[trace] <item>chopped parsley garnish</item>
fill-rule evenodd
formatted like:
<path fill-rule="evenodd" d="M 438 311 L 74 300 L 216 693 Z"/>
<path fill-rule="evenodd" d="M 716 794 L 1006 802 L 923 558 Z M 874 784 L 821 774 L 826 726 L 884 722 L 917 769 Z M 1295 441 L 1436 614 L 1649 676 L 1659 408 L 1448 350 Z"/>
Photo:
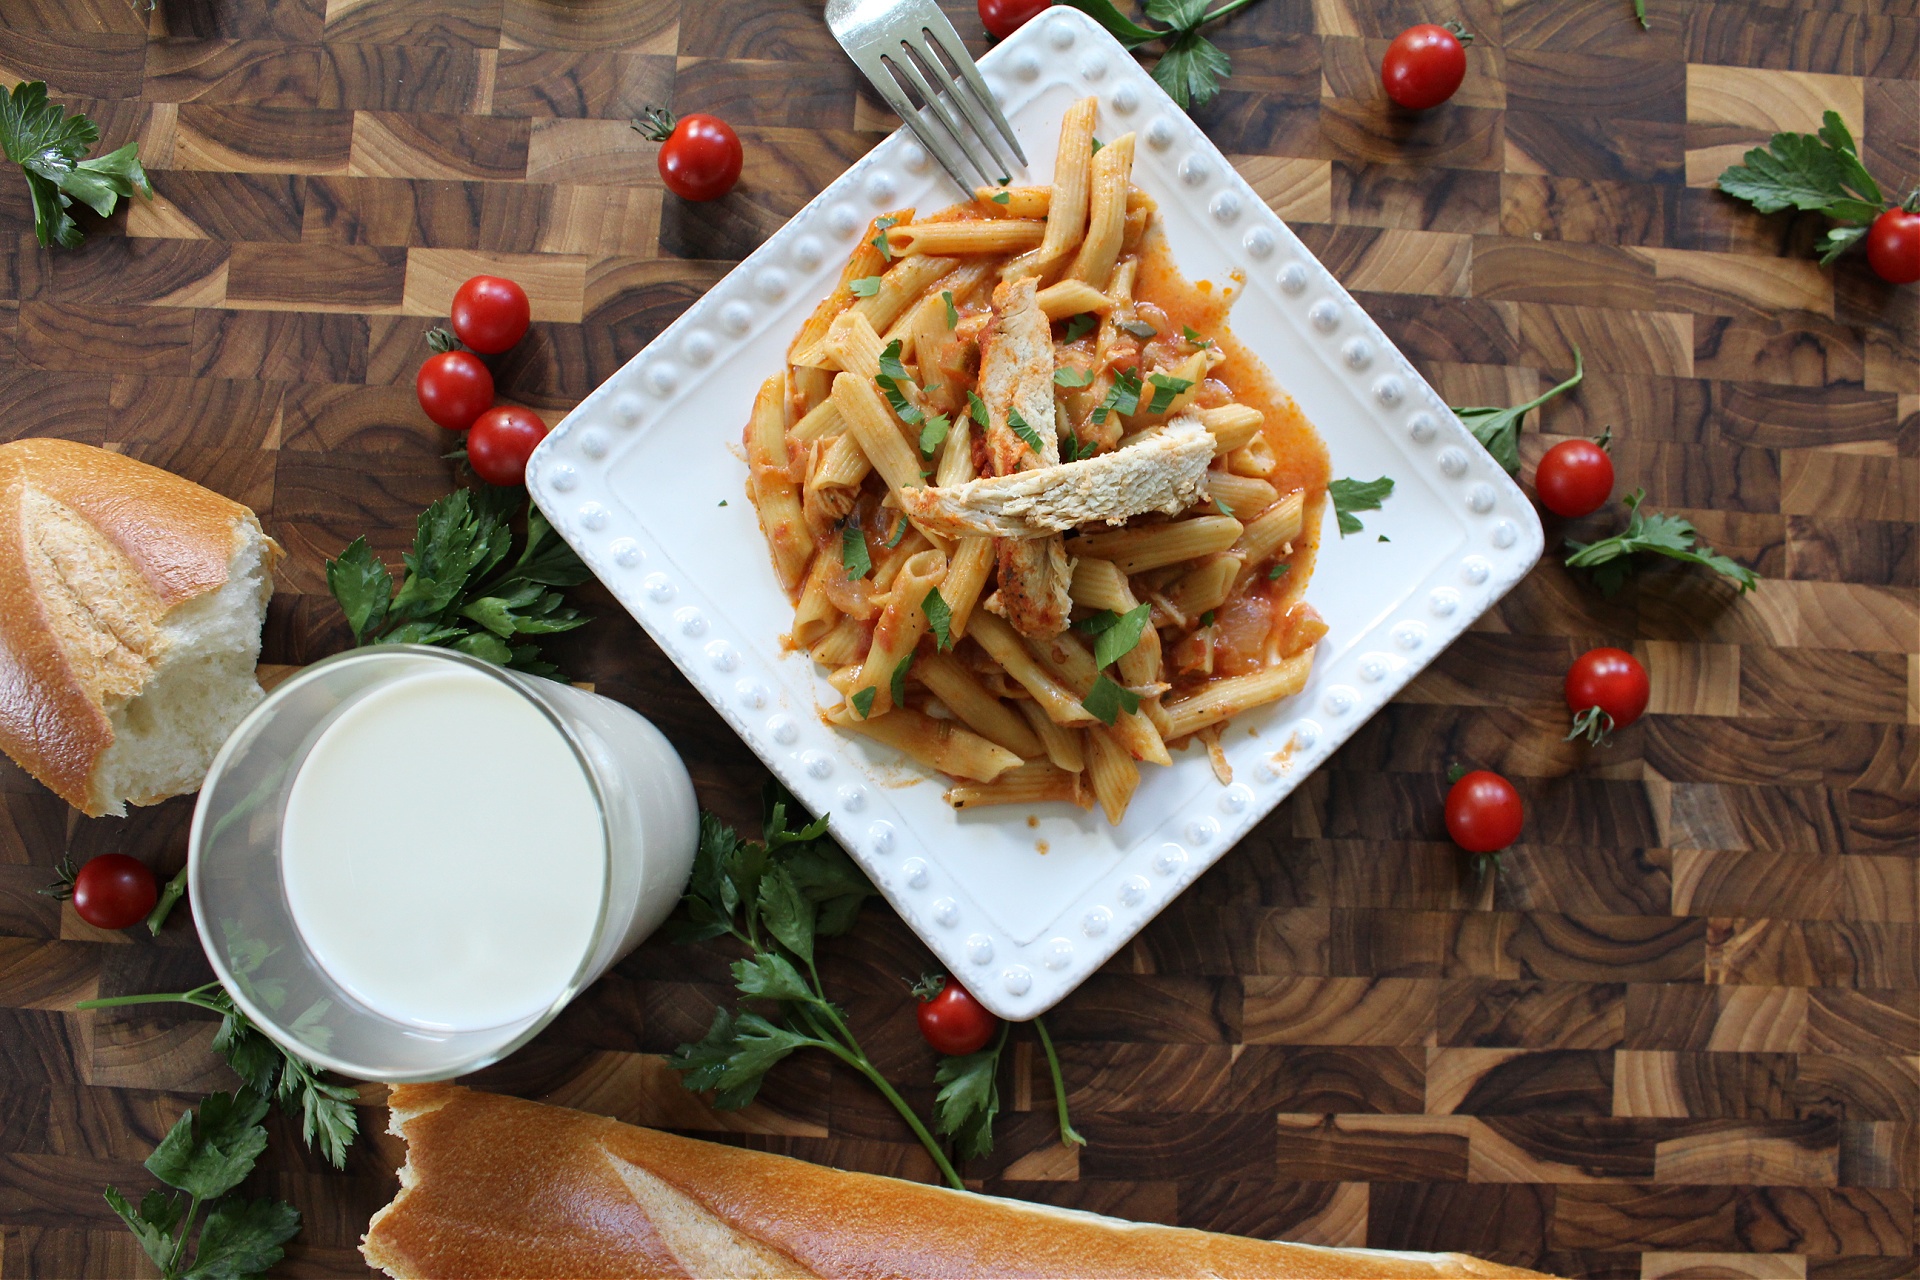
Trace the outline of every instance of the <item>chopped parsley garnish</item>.
<path fill-rule="evenodd" d="M 1394 491 L 1394 480 L 1383 476 L 1375 480 L 1364 482 L 1348 478 L 1336 479 L 1330 483 L 1328 491 L 1333 504 L 1339 530 L 1342 537 L 1361 531 L 1363 525 L 1353 512 L 1380 509 L 1383 501 Z"/>
<path fill-rule="evenodd" d="M 898 219 L 889 215 L 878 219 L 875 224 L 878 232 L 871 242 L 887 261 L 892 261 L 895 256 L 887 240 L 886 231 L 898 223 Z"/>
<path fill-rule="evenodd" d="M 978 426 L 984 429 L 989 425 L 989 418 L 988 411 L 984 403 L 976 393 L 969 389 L 968 394 L 969 405 L 968 414 Z"/>
<path fill-rule="evenodd" d="M 1053 379 L 1056 385 L 1067 388 L 1080 388 L 1089 385 L 1094 379 L 1095 375 L 1091 369 L 1068 366 L 1055 369 Z"/>
<path fill-rule="evenodd" d="M 1116 328 L 1144 341 L 1153 339 L 1158 336 L 1158 331 L 1150 324 L 1137 319 L 1116 322 Z"/>
<path fill-rule="evenodd" d="M 886 548 L 891 549 L 897 547 L 910 523 L 908 519 L 903 515 L 899 520 L 892 533 L 883 544 Z"/>
<path fill-rule="evenodd" d="M 1202 614 L 1199 620 L 1199 624 L 1201 628 L 1212 628 L 1215 624 L 1216 615 L 1214 610 L 1209 609 Z"/>
<path fill-rule="evenodd" d="M 1024 419 L 1017 410 L 1009 410 L 1008 426 L 1027 446 L 1037 456 L 1044 456 L 1044 444 L 1040 436 Z"/>
<path fill-rule="evenodd" d="M 860 297 L 872 297 L 876 295 L 881 287 L 882 277 L 876 275 L 853 280 L 849 286 L 852 293 Z"/>
<path fill-rule="evenodd" d="M 912 424 L 919 424 L 926 415 L 906 398 L 905 391 L 914 386 L 900 359 L 902 341 L 896 338 L 884 348 L 879 360 L 879 372 L 874 381 L 894 411 L 903 421 Z"/>
<path fill-rule="evenodd" d="M 1097 441 L 1081 441 L 1077 435 L 1070 433 L 1060 440 L 1062 460 L 1066 462 L 1075 462 L 1095 456 L 1098 452 L 1099 445 Z"/>
<path fill-rule="evenodd" d="M 1103 669 L 1134 649 L 1138 645 L 1149 619 L 1151 606 L 1143 603 L 1123 614 L 1116 615 L 1109 611 L 1101 611 L 1108 621 L 1096 632 L 1095 661 L 1097 667 Z"/>
<path fill-rule="evenodd" d="M 1114 725 L 1121 714 L 1132 714 L 1138 711 L 1139 697 L 1103 673 L 1098 678 L 1080 705 L 1109 727 Z"/>
<path fill-rule="evenodd" d="M 1156 372 L 1149 377 L 1149 381 L 1155 389 L 1148 411 L 1152 415 L 1166 412 L 1175 398 L 1193 387 L 1193 381 Z"/>
<path fill-rule="evenodd" d="M 870 555 L 863 531 L 856 524 L 850 523 L 842 527 L 842 562 L 849 580 L 865 578 L 872 568 Z"/>
<path fill-rule="evenodd" d="M 994 203 L 1005 206 L 1010 204 L 1011 196 L 1011 192 L 1004 190 L 997 192 L 990 198 Z"/>
<path fill-rule="evenodd" d="M 935 414 L 927 416 L 919 437 L 919 448 L 922 455 L 930 457 L 939 446 L 948 436 L 951 424 L 949 419 L 944 415 Z"/>
<path fill-rule="evenodd" d="M 1234 516 L 1234 511 L 1226 501 L 1217 495 L 1213 495 L 1213 501 L 1222 514 L 1230 517 Z"/>
<path fill-rule="evenodd" d="M 936 587 L 930 589 L 921 606 L 928 620 L 939 650 L 952 649 L 953 642 L 951 634 L 951 609 Z"/>
<path fill-rule="evenodd" d="M 1290 563 L 1281 563 L 1271 566 L 1266 575 L 1269 581 L 1276 580 L 1290 571 Z"/>
<path fill-rule="evenodd" d="M 1103 149 L 1104 145 L 1096 136 L 1090 139 L 1091 144 L 1090 149 L 1090 155 L 1096 154 Z"/>
<path fill-rule="evenodd" d="M 1182 325 L 1183 336 L 1187 342 L 1198 349 L 1204 350 L 1213 347 L 1213 340 L 1205 337 L 1197 332 L 1190 326 Z"/>
<path fill-rule="evenodd" d="M 953 294 L 951 290 L 943 290 L 940 296 L 943 303 L 946 323 L 948 328 L 955 328 L 960 321 Z"/>
<path fill-rule="evenodd" d="M 1099 317 L 1093 313 L 1080 313 L 1069 318 L 1063 337 L 1063 342 L 1070 344 L 1096 329 L 1099 323 Z"/>
<path fill-rule="evenodd" d="M 891 676 L 889 690 L 892 703 L 896 707 L 904 705 L 906 680 L 914 659 L 914 653 L 910 650 L 896 666 Z"/>
<path fill-rule="evenodd" d="M 1101 405 L 1094 410 L 1092 420 L 1097 424 L 1104 423 L 1111 414 L 1117 413 L 1125 417 L 1137 412 L 1142 386 L 1136 368 L 1115 373 L 1114 381 Z"/>
<path fill-rule="evenodd" d="M 855 691 L 847 700 L 861 719 L 868 718 L 877 694 L 876 687 L 870 686 Z"/>

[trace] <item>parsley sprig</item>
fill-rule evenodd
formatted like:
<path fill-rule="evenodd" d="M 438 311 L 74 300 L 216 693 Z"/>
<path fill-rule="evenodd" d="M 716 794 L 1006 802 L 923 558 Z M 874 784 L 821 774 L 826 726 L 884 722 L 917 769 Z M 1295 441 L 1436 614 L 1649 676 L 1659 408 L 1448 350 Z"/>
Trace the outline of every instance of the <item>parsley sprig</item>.
<path fill-rule="evenodd" d="M 149 1190 L 137 1207 L 112 1185 L 103 1194 L 166 1280 L 237 1280 L 260 1276 L 283 1257 L 282 1245 L 300 1230 L 300 1213 L 291 1206 L 272 1198 L 247 1199 L 229 1194 L 250 1174 L 269 1138 L 261 1122 L 268 1103 L 259 1095 L 244 1091 L 238 1094 L 214 1093 L 205 1098 L 197 1111 L 186 1110 L 144 1163 L 148 1171 L 173 1191 Z M 201 1211 L 210 1206 L 189 1258 L 188 1246 Z"/>
<path fill-rule="evenodd" d="M 1391 478 L 1383 476 L 1371 481 L 1360 481 L 1349 478 L 1334 479 L 1328 489 L 1340 534 L 1343 538 L 1349 534 L 1361 531 L 1364 526 L 1354 512 L 1380 509 L 1384 501 L 1394 491 L 1394 482 Z"/>
<path fill-rule="evenodd" d="M 413 550 L 403 555 L 405 573 L 397 593 L 389 570 L 359 537 L 326 566 L 327 581 L 359 645 L 399 643 L 438 645 L 532 674 L 557 677 L 560 669 L 543 659 L 535 637 L 573 630 L 591 619 L 568 605 L 556 589 L 585 582 L 590 572 L 532 503 L 526 503 L 526 536 L 516 557 L 510 514 L 523 499 L 520 489 L 488 487 L 477 490 L 458 490 L 434 502 L 417 520 Z"/>
<path fill-rule="evenodd" d="M 927 1149 L 943 1178 L 955 1189 L 965 1188 L 939 1142 L 873 1063 L 847 1025 L 841 1009 L 827 997 L 816 964 L 816 939 L 848 933 L 873 887 L 862 872 L 828 836 L 825 817 L 792 829 L 787 815 L 798 811 L 788 795 L 775 789 L 761 840 L 744 840 L 709 814 L 703 814 L 694 869 L 680 910 L 668 925 L 669 936 L 684 943 L 730 936 L 748 952 L 731 967 L 738 993 L 771 1013 L 719 1007 L 704 1039 L 680 1046 L 668 1060 L 690 1090 L 714 1091 L 714 1106 L 727 1110 L 745 1107 L 756 1095 L 768 1071 L 792 1052 L 812 1048 L 830 1054 L 863 1076 L 888 1100 Z"/>
<path fill-rule="evenodd" d="M 137 143 L 131 143 L 104 155 L 84 160 L 80 158 L 99 141 L 99 129 L 86 115 L 67 116 L 63 106 L 49 102 L 43 80 L 17 83 L 10 95 L 0 94 L 0 146 L 7 160 L 21 167 L 30 191 L 37 241 L 44 247 L 76 248 L 85 236 L 68 211 L 76 199 L 103 217 L 111 215 L 120 199 L 130 199 L 136 191 L 149 198 L 154 194 L 137 156 Z"/>
<path fill-rule="evenodd" d="M 1594 582 L 1608 599 L 1617 594 L 1632 571 L 1634 554 L 1651 553 L 1710 568 L 1734 580 L 1741 595 L 1757 586 L 1758 577 L 1751 569 L 1699 542 L 1696 527 L 1687 519 L 1641 510 L 1645 490 L 1637 489 L 1622 500 L 1629 513 L 1629 524 L 1620 534 L 1588 544 L 1568 540 L 1567 566 L 1592 569 Z"/>
<path fill-rule="evenodd" d="M 1231 61 L 1225 52 L 1201 34 L 1201 29 L 1247 6 L 1254 0 L 1230 0 L 1208 13 L 1208 0 L 1144 0 L 1144 17 L 1166 24 L 1166 29 L 1145 28 L 1126 16 L 1109 0 L 1060 0 L 1094 18 L 1128 49 L 1135 49 L 1157 40 L 1168 41 L 1151 75 L 1184 111 L 1203 106 L 1218 93 L 1219 80 L 1231 74 Z"/>
<path fill-rule="evenodd" d="M 1583 353 L 1575 345 L 1575 372 L 1566 380 L 1528 402 L 1508 408 L 1494 406 L 1454 407 L 1453 411 L 1499 464 L 1511 474 L 1518 474 L 1520 463 L 1517 441 L 1522 421 L 1527 413 L 1580 384 L 1584 377 Z"/>
<path fill-rule="evenodd" d="M 258 1030 L 217 981 L 184 992 L 113 997 L 77 1002 L 75 1009 L 103 1009 L 155 1003 L 182 1003 L 220 1014 L 222 1021 L 212 1043 L 251 1092 L 264 1101 L 277 1100 L 285 1111 L 301 1116 L 303 1141 L 316 1148 L 335 1168 L 344 1168 L 347 1151 L 358 1132 L 358 1118 L 353 1106 L 358 1096 L 354 1087 L 323 1080 L 317 1067 L 288 1052 Z M 270 954 L 263 944 L 242 938 L 234 922 L 223 922 L 230 942 L 230 958 L 237 980 L 245 983 Z M 252 995 L 277 1011 L 286 991 L 277 983 L 269 980 L 256 983 Z M 328 1029 L 315 1024 L 325 1010 L 318 1005 L 293 1021 L 293 1029 L 324 1038 Z"/>
<path fill-rule="evenodd" d="M 1822 263 L 1830 263 L 1861 240 L 1887 203 L 1880 187 L 1861 162 L 1853 139 L 1839 113 L 1827 110 L 1817 134 L 1783 132 L 1773 135 L 1768 147 L 1748 150 L 1741 163 L 1722 172 L 1717 182 L 1721 191 L 1753 205 L 1762 214 L 1791 208 L 1820 213 L 1839 224 L 1828 229 L 1816 246 Z"/>

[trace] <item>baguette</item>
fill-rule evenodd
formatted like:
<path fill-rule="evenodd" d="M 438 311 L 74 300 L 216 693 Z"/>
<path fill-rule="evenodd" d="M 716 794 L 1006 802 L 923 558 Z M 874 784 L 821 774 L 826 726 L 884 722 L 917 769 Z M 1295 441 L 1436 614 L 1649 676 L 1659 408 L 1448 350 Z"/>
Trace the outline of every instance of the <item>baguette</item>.
<path fill-rule="evenodd" d="M 197 789 L 216 751 L 244 714 L 264 696 L 254 675 L 273 566 L 283 553 L 249 509 L 183 478 L 104 449 L 59 439 L 28 439 L 0 445 L 0 748 L 57 794 L 87 815 L 124 814 L 126 803 L 147 804 Z"/>
<path fill-rule="evenodd" d="M 361 1247 L 367 1261 L 399 1280 L 451 1277 L 902 1277 L 1350 1277 L 1501 1277 L 1538 1275 L 1460 1255 L 1326 1249 L 1145 1224 L 818 1166 L 793 1159 L 671 1135 L 569 1110 L 444 1084 L 394 1086 L 390 1130 L 409 1144 L 396 1199 L 374 1214 Z"/>

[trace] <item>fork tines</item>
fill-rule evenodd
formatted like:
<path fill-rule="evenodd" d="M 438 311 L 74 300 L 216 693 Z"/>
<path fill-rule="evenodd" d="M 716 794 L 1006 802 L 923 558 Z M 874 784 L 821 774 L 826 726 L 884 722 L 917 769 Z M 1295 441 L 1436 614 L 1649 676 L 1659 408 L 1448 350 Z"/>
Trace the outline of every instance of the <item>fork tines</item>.
<path fill-rule="evenodd" d="M 931 0 L 830 0 L 825 13 L 832 33 L 882 97 L 964 191 L 977 185 L 967 172 L 970 167 L 982 185 L 1005 185 L 1015 167 L 1001 143 L 1025 166 L 1025 153 L 949 20 Z"/>

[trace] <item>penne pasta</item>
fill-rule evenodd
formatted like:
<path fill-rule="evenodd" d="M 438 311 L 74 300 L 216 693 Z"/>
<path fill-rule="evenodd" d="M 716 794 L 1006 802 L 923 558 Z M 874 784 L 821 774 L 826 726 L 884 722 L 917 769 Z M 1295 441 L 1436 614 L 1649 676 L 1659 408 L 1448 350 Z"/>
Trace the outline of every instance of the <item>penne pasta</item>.
<path fill-rule="evenodd" d="M 1203 556 L 1232 547 L 1244 529 L 1239 521 L 1229 516 L 1203 516 L 1164 524 L 1121 528 L 1080 537 L 1069 550 L 1075 556 L 1090 556 L 1113 561 L 1126 575 Z"/>
<path fill-rule="evenodd" d="M 787 389 L 784 374 L 766 380 L 759 392 L 743 440 L 748 456 L 751 494 L 783 588 L 790 590 L 798 585 L 814 552 L 802 514 L 800 497 L 790 473 L 786 435 Z"/>
<path fill-rule="evenodd" d="M 1034 758 L 1043 754 L 1043 745 L 1023 718 L 981 684 L 976 676 L 949 653 L 936 651 L 918 658 L 912 670 L 914 676 L 960 720 L 982 736 L 1024 758 Z"/>
<path fill-rule="evenodd" d="M 1092 157 L 1090 176 L 1090 209 L 1085 237 L 1067 276 L 1096 286 L 1104 284 L 1113 270 L 1122 246 L 1124 236 L 1128 186 L 1135 146 L 1135 134 L 1127 133 L 1104 147 Z"/>
<path fill-rule="evenodd" d="M 1084 769 L 1084 753 L 1082 747 L 1081 731 L 1054 723 L 1034 699 L 1024 699 L 1017 703 L 1019 710 L 1041 742 L 1048 760 L 1059 769 L 1077 773 Z"/>
<path fill-rule="evenodd" d="M 829 722 L 891 746 L 928 767 L 961 778 L 990 782 L 1022 763 L 1018 756 L 953 722 L 937 720 L 913 709 L 901 708 L 888 715 L 871 719 L 860 718 L 846 703 L 827 712 Z"/>
<path fill-rule="evenodd" d="M 1087 752 L 1086 774 L 1092 790 L 1110 825 L 1119 824 L 1140 781 L 1140 773 L 1133 757 L 1120 742 L 1116 733 L 1096 724 L 1086 732 Z"/>
<path fill-rule="evenodd" d="M 1224 514 L 1229 514 L 1246 524 L 1273 505 L 1279 498 L 1278 492 L 1272 485 L 1261 479 L 1236 475 L 1229 472 L 1213 471 L 1208 474 L 1208 488 L 1214 507 Z"/>
<path fill-rule="evenodd" d="M 1250 522 L 1231 548 L 1249 569 L 1264 563 L 1300 535 L 1302 528 L 1305 492 L 1301 488 L 1290 491 L 1258 518 Z"/>
<path fill-rule="evenodd" d="M 1049 320 L 1056 321 L 1084 313 L 1104 313 L 1115 304 L 1106 294 L 1083 281 L 1077 280 L 1065 280 L 1040 290 L 1037 299 L 1042 310 Z"/>
<path fill-rule="evenodd" d="M 1086 231 L 1096 98 L 1088 97 L 1074 102 L 1063 114 L 1056 154 L 1055 173 L 1043 238 L 1036 249 L 1009 262 L 1001 272 L 1006 280 L 1029 275 L 1041 276 L 1078 247 Z"/>
<path fill-rule="evenodd" d="M 946 792 L 944 798 L 956 810 L 997 805 L 1024 805 L 1055 802 L 1071 803 L 1083 809 L 1092 807 L 1092 800 L 1078 773 L 1063 770 L 1047 762 L 1028 762 L 1003 773 L 991 783 L 961 783 Z"/>
<path fill-rule="evenodd" d="M 1195 415 L 1215 438 L 1215 457 L 1222 457 L 1248 443 L 1259 432 L 1264 419 L 1260 411 L 1243 405 L 1230 404 L 1222 407 L 1199 410 Z"/>
<path fill-rule="evenodd" d="M 1185 322 L 1217 329 L 1229 298 L 1184 285 L 1170 265 L 1154 199 L 1132 183 L 1136 136 L 1096 144 L 1097 100 L 1071 102 L 1062 119 L 1051 184 L 977 189 L 972 200 L 916 219 L 913 209 L 874 219 L 758 394 L 742 432 L 748 487 L 778 578 L 795 606 L 787 647 L 805 652 L 841 701 L 823 714 L 829 723 L 889 747 L 952 780 L 944 798 L 956 809 L 1068 802 L 1120 824 L 1149 764 L 1172 765 L 1168 741 L 1203 740 L 1215 778 L 1232 778 L 1231 715 L 1300 691 L 1326 626 L 1302 595 L 1313 561 L 1305 513 L 1326 489 L 1324 453 L 1295 407 L 1223 332 L 1171 334 Z M 1258 405 L 1285 406 L 1271 431 Z M 1251 403 L 1221 403 L 1223 382 Z M 1271 583 L 1282 561 L 1295 577 Z"/>
<path fill-rule="evenodd" d="M 1082 725 L 1095 722 L 1097 718 L 1081 704 L 1078 695 L 1063 686 L 1041 666 L 1019 636 L 1005 621 L 994 615 L 983 613 L 973 620 L 972 638 L 998 662 L 1002 669 L 1037 701 L 1049 719 L 1060 725 Z"/>
<path fill-rule="evenodd" d="M 987 537 L 968 537 L 957 540 L 943 594 L 951 614 L 950 630 L 956 638 L 965 637 L 974 610 L 989 574 L 995 566 L 994 540 Z"/>
<path fill-rule="evenodd" d="M 929 595 L 945 579 L 947 568 L 945 557 L 935 549 L 916 553 L 901 567 L 874 628 L 871 645 L 849 698 L 850 703 L 871 689 L 871 701 L 866 707 L 857 708 L 865 719 L 881 716 L 894 707 L 893 686 L 905 678 L 900 673 L 931 624 L 923 606 Z"/>
<path fill-rule="evenodd" d="M 1192 695 L 1163 704 L 1169 721 L 1168 737 L 1177 739 L 1227 719 L 1245 710 L 1290 696 L 1304 687 L 1311 670 L 1313 654 L 1309 651 L 1250 674 L 1212 681 Z"/>
<path fill-rule="evenodd" d="M 1223 604 L 1238 581 L 1244 562 L 1241 555 L 1223 552 L 1204 558 L 1164 591 L 1165 600 L 1185 617 L 1196 617 Z"/>
<path fill-rule="evenodd" d="M 1070 594 L 1074 604 L 1085 608 L 1123 613 L 1137 605 L 1125 576 L 1112 561 L 1083 555 L 1076 561 L 1070 587 Z"/>
<path fill-rule="evenodd" d="M 844 438 L 855 441 L 868 460 L 896 494 L 903 488 L 918 486 L 921 482 L 918 462 L 896 425 L 894 417 L 871 380 L 852 373 L 842 373 L 836 377 L 832 396 L 848 426 Z"/>
<path fill-rule="evenodd" d="M 897 257 L 924 255 L 964 256 L 1023 252 L 1038 247 L 1044 235 L 1046 223 L 1037 220 L 1008 219 L 922 223 L 890 229 L 886 234 L 888 246 Z"/>

